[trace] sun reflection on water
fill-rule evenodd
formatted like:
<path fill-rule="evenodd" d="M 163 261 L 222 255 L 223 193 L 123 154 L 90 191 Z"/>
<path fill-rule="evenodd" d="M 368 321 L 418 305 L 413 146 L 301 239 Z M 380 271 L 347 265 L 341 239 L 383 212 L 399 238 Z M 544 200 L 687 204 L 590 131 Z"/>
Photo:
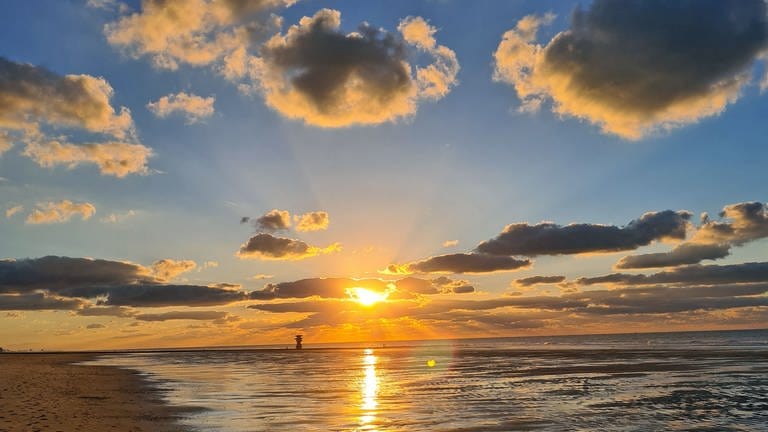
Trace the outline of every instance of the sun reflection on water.
<path fill-rule="evenodd" d="M 364 375 L 361 387 L 361 412 L 360 423 L 365 426 L 374 427 L 373 423 L 376 419 L 376 409 L 378 404 L 377 397 L 379 385 L 376 369 L 377 358 L 374 354 L 372 349 L 365 349 L 363 359 L 363 371 Z M 367 428 L 364 430 L 373 430 Z"/>

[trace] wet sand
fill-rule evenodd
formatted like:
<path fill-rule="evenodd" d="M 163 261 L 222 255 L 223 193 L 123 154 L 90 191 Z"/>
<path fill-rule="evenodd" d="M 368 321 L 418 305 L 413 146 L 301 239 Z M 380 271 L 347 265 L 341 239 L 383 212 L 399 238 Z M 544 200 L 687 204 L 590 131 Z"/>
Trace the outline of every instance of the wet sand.
<path fill-rule="evenodd" d="M 129 370 L 105 366 L 85 366 L 72 363 L 94 359 L 94 354 L 40 354 L 0 353 L 0 432 L 68 431 L 99 431 L 164 432 L 185 430 L 176 422 L 190 410 L 172 407 L 163 402 L 160 392 L 138 374 Z"/>

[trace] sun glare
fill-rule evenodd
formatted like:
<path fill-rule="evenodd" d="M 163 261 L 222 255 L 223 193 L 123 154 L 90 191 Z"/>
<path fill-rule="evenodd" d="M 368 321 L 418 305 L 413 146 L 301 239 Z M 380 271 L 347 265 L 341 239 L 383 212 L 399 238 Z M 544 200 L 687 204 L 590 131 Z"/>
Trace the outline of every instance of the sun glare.
<path fill-rule="evenodd" d="M 370 306 L 376 303 L 384 301 L 388 297 L 388 292 L 383 292 L 375 291 L 360 287 L 356 287 L 352 288 L 348 288 L 347 292 L 351 298 L 359 303 L 364 306 Z"/>

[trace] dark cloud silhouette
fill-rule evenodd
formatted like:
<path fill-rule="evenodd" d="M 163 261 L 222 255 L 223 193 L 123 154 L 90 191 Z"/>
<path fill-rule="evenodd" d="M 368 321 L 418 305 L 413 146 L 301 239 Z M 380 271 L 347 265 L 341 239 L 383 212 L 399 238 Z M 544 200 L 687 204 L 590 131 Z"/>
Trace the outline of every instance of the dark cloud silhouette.
<path fill-rule="evenodd" d="M 87 299 L 97 299 L 97 304 L 104 306 L 158 307 L 177 306 L 186 306 L 193 307 L 214 306 L 232 303 L 247 299 L 247 294 L 241 291 L 214 287 L 195 285 L 138 285 L 99 287 L 90 287 L 74 288 L 63 291 L 61 295 Z"/>
<path fill-rule="evenodd" d="M 526 287 L 533 286 L 539 284 L 554 284 L 562 282 L 565 280 L 565 276 L 534 276 L 530 277 L 522 278 L 514 280 L 514 284 L 522 287 Z"/>
<path fill-rule="evenodd" d="M 149 269 L 133 263 L 96 259 L 47 256 L 42 258 L 32 259 L 8 260 L 0 261 L 0 292 L 28 292 L 41 289 L 56 293 L 75 287 L 94 286 L 106 286 L 126 284 L 155 282 L 156 280 Z"/>
<path fill-rule="evenodd" d="M 454 254 L 440 255 L 427 258 L 423 260 L 400 265 L 396 264 L 391 265 L 382 273 L 389 274 L 435 273 L 486 273 L 517 270 L 531 265 L 530 260 L 522 260 L 507 256 L 472 253 L 456 253 Z"/>
<path fill-rule="evenodd" d="M 75 310 L 80 308 L 86 303 L 81 300 L 60 297 L 42 293 L 26 293 L 24 294 L 0 294 L 0 310 Z"/>
<path fill-rule="evenodd" d="M 585 119 L 601 127 L 603 131 L 635 140 L 650 132 L 686 124 L 722 112 L 728 104 L 737 100 L 744 85 L 749 83 L 751 68 L 768 46 L 768 21 L 765 2 L 761 0 L 684 0 L 671 2 L 663 0 L 629 1 L 594 0 L 587 9 L 578 8 L 573 12 L 570 28 L 556 35 L 544 47 L 534 43 L 538 27 L 552 21 L 552 16 L 522 18 L 515 28 L 506 33 L 495 54 L 497 80 L 513 84 L 526 109 L 536 109 L 545 100 L 552 99 L 554 112 Z"/>
<path fill-rule="evenodd" d="M 629 250 L 649 244 L 654 241 L 665 239 L 684 239 L 691 214 L 687 212 L 666 210 L 661 212 L 650 212 L 622 227 L 607 225 L 585 224 L 572 224 L 564 226 L 548 223 L 533 224 L 519 223 L 506 226 L 502 233 L 493 239 L 480 243 L 475 252 L 494 255 L 521 255 L 528 256 L 573 254 Z"/>
<path fill-rule="evenodd" d="M 728 256 L 732 247 L 737 247 L 749 242 L 768 237 L 768 207 L 762 202 L 743 202 L 725 206 L 720 214 L 721 220 L 711 220 L 706 214 L 702 217 L 702 222 L 690 240 L 677 246 L 668 252 L 633 255 L 624 257 L 616 264 L 616 268 L 623 269 L 633 269 L 676 266 L 686 264 L 694 264 L 706 259 L 719 259 Z"/>
<path fill-rule="evenodd" d="M 146 321 L 152 321 L 187 320 L 209 321 L 226 319 L 229 315 L 227 312 L 211 311 L 172 311 L 168 312 L 155 314 L 140 314 L 135 316 L 135 320 Z"/>
<path fill-rule="evenodd" d="M 708 244 L 682 243 L 674 248 L 669 252 L 632 255 L 621 258 L 615 266 L 618 269 L 636 269 L 666 267 L 670 267 L 691 264 L 695 264 L 707 259 L 712 260 L 723 258 L 730 254 L 730 246 L 726 244 Z"/>
<path fill-rule="evenodd" d="M 287 238 L 277 237 L 267 233 L 259 233 L 249 239 L 246 243 L 242 245 L 237 255 L 242 259 L 252 258 L 266 260 L 299 260 L 323 254 L 333 253 L 340 250 L 340 245 L 336 243 L 323 248 L 312 246 L 300 240 Z"/>
<path fill-rule="evenodd" d="M 585 277 L 577 279 L 575 283 L 579 285 L 611 284 L 622 285 L 682 284 L 694 284 L 698 285 L 707 284 L 724 284 L 762 282 L 768 282 L 768 262 L 753 262 L 729 265 L 692 265 L 679 267 L 664 271 L 647 275 L 643 274 L 637 274 L 615 273 L 607 275 L 594 277 Z"/>

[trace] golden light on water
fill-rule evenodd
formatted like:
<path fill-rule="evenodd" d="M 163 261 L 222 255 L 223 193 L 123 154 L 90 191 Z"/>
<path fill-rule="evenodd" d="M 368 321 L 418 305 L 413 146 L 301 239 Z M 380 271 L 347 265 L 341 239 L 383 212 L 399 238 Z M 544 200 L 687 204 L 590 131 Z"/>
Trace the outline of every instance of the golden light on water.
<path fill-rule="evenodd" d="M 376 417 L 376 410 L 378 403 L 377 399 L 378 387 L 378 378 L 376 372 L 376 357 L 371 349 L 366 349 L 364 352 L 363 362 L 364 366 L 363 371 L 364 374 L 361 389 L 361 410 L 362 414 L 360 418 L 360 422 L 365 425 L 372 423 Z"/>
<path fill-rule="evenodd" d="M 346 290 L 348 295 L 354 300 L 364 306 L 371 306 L 375 304 L 386 300 L 389 294 L 389 291 L 374 291 L 366 288 L 358 287 L 353 287 Z"/>

